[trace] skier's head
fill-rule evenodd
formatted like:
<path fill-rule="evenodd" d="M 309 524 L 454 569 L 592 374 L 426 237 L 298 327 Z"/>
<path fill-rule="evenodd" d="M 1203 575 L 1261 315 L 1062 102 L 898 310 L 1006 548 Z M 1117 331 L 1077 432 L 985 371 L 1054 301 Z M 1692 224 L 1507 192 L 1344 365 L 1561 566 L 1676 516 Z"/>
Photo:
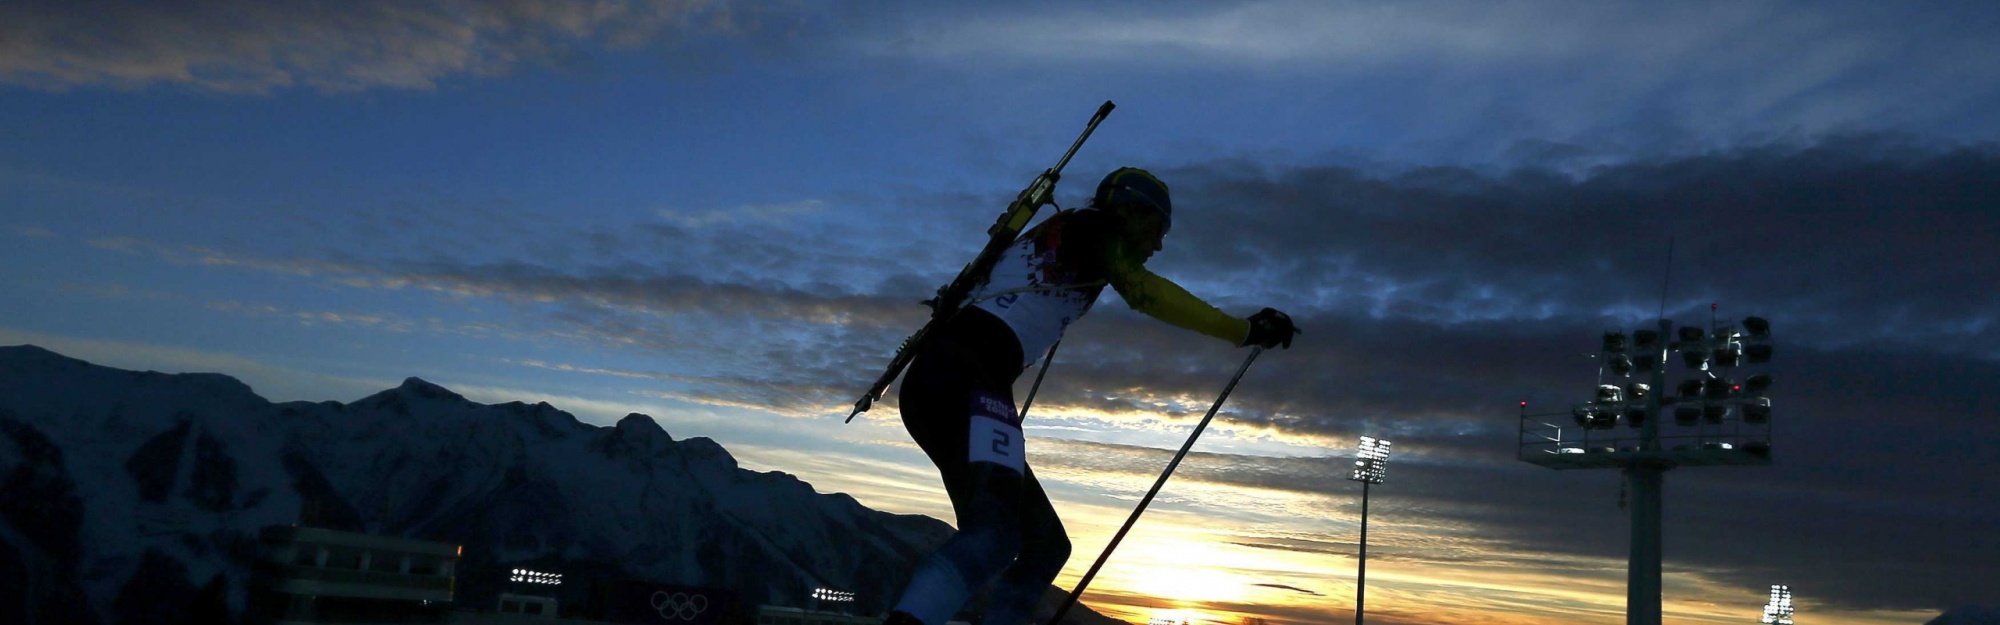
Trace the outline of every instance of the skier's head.
<path fill-rule="evenodd" d="M 1167 185 L 1145 170 L 1131 167 L 1123 167 L 1112 172 L 1100 182 L 1092 199 L 1092 205 L 1103 210 L 1108 210 L 1126 219 L 1134 235 L 1152 251 L 1160 249 L 1163 238 L 1170 227 L 1172 218 L 1171 203 Z"/>

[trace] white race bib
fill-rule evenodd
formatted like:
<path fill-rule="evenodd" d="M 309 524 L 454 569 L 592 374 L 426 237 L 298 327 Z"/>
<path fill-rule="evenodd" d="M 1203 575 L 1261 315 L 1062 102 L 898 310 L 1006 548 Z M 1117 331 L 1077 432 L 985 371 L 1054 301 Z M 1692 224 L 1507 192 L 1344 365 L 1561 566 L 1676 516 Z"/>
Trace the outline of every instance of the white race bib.
<path fill-rule="evenodd" d="M 1020 472 L 1025 472 L 1025 442 L 1019 422 L 1010 402 L 983 392 L 976 392 L 971 396 L 972 406 L 968 440 L 968 462 L 986 462 L 996 464 Z"/>

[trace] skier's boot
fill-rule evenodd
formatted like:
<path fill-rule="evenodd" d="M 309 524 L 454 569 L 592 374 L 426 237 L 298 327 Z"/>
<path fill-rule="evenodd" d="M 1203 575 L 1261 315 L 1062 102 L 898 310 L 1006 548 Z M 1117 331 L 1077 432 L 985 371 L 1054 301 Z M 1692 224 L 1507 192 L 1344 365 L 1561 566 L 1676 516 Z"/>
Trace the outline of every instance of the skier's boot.
<path fill-rule="evenodd" d="M 893 611 L 883 620 L 883 625 L 924 625 L 921 620 L 905 612 L 899 611 Z"/>

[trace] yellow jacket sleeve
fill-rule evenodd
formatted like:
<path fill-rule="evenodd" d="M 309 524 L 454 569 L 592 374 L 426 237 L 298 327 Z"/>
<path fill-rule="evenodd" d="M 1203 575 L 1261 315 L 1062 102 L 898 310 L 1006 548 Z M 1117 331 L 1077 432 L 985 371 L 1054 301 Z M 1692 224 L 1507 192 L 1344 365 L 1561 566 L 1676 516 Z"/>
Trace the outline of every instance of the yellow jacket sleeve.
<path fill-rule="evenodd" d="M 1248 336 L 1249 324 L 1243 319 L 1228 315 L 1175 283 L 1150 271 L 1121 250 L 1113 250 L 1107 281 L 1132 309 L 1167 323 L 1239 345 Z"/>

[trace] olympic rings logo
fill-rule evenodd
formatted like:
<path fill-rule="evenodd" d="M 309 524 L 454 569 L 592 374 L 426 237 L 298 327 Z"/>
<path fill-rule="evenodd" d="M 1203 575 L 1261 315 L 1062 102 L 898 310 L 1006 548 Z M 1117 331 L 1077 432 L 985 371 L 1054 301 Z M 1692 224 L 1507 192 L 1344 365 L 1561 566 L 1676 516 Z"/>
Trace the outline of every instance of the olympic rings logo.
<path fill-rule="evenodd" d="M 709 601 L 705 595 L 676 592 L 656 591 L 651 595 L 651 605 L 660 615 L 662 619 L 671 620 L 677 618 L 683 621 L 692 621 L 708 608 Z"/>

